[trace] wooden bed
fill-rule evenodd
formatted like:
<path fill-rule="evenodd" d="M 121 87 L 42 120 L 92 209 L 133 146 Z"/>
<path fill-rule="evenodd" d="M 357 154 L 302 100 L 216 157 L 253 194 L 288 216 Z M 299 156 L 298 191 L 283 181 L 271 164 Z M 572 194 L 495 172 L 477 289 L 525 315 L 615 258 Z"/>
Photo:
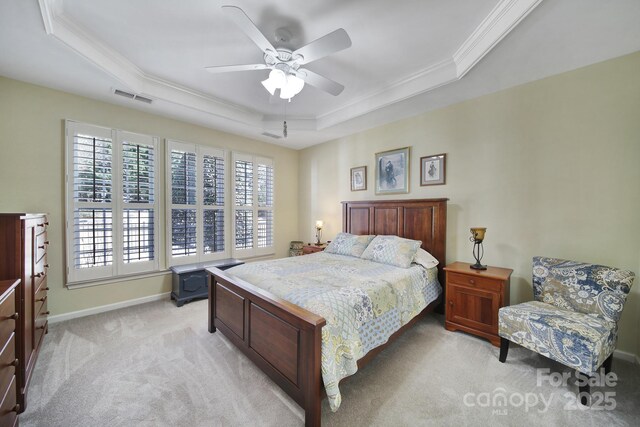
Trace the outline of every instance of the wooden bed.
<path fill-rule="evenodd" d="M 213 333 L 218 329 L 304 409 L 306 426 L 319 426 L 321 422 L 321 402 L 325 394 L 321 372 L 321 329 L 326 323 L 325 319 L 218 269 L 213 268 L 209 270 L 209 332 Z M 444 285 L 443 267 L 445 263 L 446 211 L 447 199 L 419 199 L 415 200 L 396 200 L 343 202 L 343 231 L 355 234 L 393 235 L 422 241 L 422 247 L 439 260 L 439 282 Z M 434 310 L 445 298 L 442 294 L 438 299 L 425 308 L 422 312 L 390 337 L 387 343 L 372 350 L 357 363 L 362 367 L 426 313 Z"/>

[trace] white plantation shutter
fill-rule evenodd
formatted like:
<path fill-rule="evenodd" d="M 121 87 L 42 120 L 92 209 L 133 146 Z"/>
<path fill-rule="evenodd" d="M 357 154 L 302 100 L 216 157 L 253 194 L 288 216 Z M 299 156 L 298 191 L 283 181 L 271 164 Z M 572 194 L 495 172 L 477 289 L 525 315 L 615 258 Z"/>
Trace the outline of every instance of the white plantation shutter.
<path fill-rule="evenodd" d="M 221 253 L 225 251 L 225 167 L 224 152 L 212 150 L 203 150 L 202 160 L 203 170 L 202 180 L 203 186 L 203 254 L 209 254 Z"/>
<path fill-rule="evenodd" d="M 67 279 L 69 283 L 87 281 L 141 271 L 151 271 L 158 268 L 155 246 L 157 231 L 155 224 L 157 203 L 154 198 L 157 188 L 155 173 L 155 153 L 157 149 L 157 139 L 149 136 L 127 133 L 97 126 L 66 121 L 67 144 L 67 190 L 66 194 L 67 228 Z M 134 269 L 127 266 L 134 261 L 138 263 Z"/>
<path fill-rule="evenodd" d="M 225 153 L 221 150 L 173 141 L 168 142 L 168 165 L 171 174 L 168 189 L 171 197 L 168 206 L 168 215 L 171 220 L 167 228 L 170 242 L 169 253 L 169 264 L 173 265 L 218 259 L 228 257 L 225 242 L 226 193 L 225 170 Z"/>
<path fill-rule="evenodd" d="M 234 229 L 234 241 L 233 252 L 234 256 L 245 257 L 265 255 L 274 253 L 274 215 L 273 211 L 274 201 L 274 187 L 273 164 L 272 160 L 239 153 L 233 153 L 233 186 L 234 200 L 233 207 Z"/>
<path fill-rule="evenodd" d="M 121 269 L 124 273 L 129 273 L 153 270 L 159 267 L 157 252 L 157 241 L 158 229 L 157 224 L 158 206 L 156 170 L 157 166 L 157 141 L 152 137 L 125 132 L 118 132 L 118 139 L 121 145 L 122 185 L 121 211 L 122 225 L 122 260 L 124 264 Z"/>

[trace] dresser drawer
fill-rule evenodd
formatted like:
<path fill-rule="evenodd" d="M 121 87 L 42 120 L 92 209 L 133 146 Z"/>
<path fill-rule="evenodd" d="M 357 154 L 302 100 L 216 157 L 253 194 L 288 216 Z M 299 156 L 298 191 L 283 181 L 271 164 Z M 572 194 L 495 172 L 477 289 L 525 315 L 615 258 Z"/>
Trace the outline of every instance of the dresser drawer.
<path fill-rule="evenodd" d="M 47 238 L 47 234 L 48 233 L 44 232 L 42 233 L 37 235 L 36 238 L 36 255 L 35 260 L 37 261 L 41 260 L 44 255 L 45 255 L 49 242 Z"/>
<path fill-rule="evenodd" d="M 19 409 L 16 404 L 17 395 L 16 390 L 16 377 L 13 375 L 9 387 L 5 390 L 0 390 L 0 395 L 3 395 L 2 403 L 0 405 L 0 426 L 14 426 L 16 421 L 17 413 Z"/>
<path fill-rule="evenodd" d="M 46 254 L 34 265 L 34 289 L 38 289 L 46 276 L 48 266 Z"/>
<path fill-rule="evenodd" d="M 447 281 L 454 284 L 462 285 L 474 288 L 497 292 L 501 292 L 502 285 L 500 280 L 482 277 L 466 275 L 464 274 L 449 272 L 447 272 Z"/>
<path fill-rule="evenodd" d="M 15 344 L 15 334 L 12 333 L 8 341 L 4 346 L 0 353 L 0 394 L 3 394 L 10 384 L 12 377 L 15 375 L 17 363 Z"/>
<path fill-rule="evenodd" d="M 34 299 L 39 299 L 43 297 L 45 295 L 39 295 L 42 293 L 47 294 L 45 293 L 49 290 L 47 280 L 48 282 L 47 276 L 45 275 L 36 287 L 36 290 L 34 295 Z"/>
<path fill-rule="evenodd" d="M 34 297 L 34 307 L 36 307 L 35 315 L 36 319 L 39 313 L 36 308 L 48 299 L 48 293 L 46 285 L 46 279 L 35 294 Z"/>
<path fill-rule="evenodd" d="M 37 352 L 39 349 L 44 331 L 46 330 L 48 317 L 47 299 L 45 295 L 44 301 L 35 301 L 34 322 L 34 345 L 33 349 Z"/>
<path fill-rule="evenodd" d="M 15 297 L 15 290 L 11 290 L 8 296 L 0 304 L 0 346 L 3 346 L 8 341 L 10 336 L 16 331 L 16 320 L 18 315 L 16 310 Z"/>

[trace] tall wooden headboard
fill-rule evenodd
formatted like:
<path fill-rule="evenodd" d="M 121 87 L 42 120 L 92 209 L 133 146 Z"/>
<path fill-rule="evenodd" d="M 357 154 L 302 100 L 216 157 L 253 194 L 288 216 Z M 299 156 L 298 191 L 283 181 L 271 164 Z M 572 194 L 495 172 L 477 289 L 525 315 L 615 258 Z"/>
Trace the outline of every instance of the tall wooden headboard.
<path fill-rule="evenodd" d="M 444 285 L 444 268 L 446 261 L 446 238 L 447 198 L 439 199 L 382 200 L 376 201 L 343 201 L 343 230 L 348 233 L 360 235 L 372 234 L 379 235 L 395 235 L 406 238 L 422 241 L 422 248 L 432 254 L 439 262 L 439 282 Z"/>

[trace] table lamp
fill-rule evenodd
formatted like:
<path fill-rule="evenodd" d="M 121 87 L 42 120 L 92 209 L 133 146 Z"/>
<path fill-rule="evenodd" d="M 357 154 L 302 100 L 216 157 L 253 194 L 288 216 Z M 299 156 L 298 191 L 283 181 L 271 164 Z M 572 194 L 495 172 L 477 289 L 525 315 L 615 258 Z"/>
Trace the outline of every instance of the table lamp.
<path fill-rule="evenodd" d="M 486 231 L 486 228 L 479 227 L 475 227 L 470 229 L 472 235 L 470 239 L 474 244 L 473 253 L 476 263 L 469 267 L 476 270 L 486 270 L 487 266 L 480 263 L 484 253 L 483 247 L 482 243 L 484 239 Z"/>
<path fill-rule="evenodd" d="M 321 243 L 321 233 L 323 226 L 323 221 L 321 220 L 317 220 L 315 225 L 316 231 L 316 245 L 320 245 Z"/>

